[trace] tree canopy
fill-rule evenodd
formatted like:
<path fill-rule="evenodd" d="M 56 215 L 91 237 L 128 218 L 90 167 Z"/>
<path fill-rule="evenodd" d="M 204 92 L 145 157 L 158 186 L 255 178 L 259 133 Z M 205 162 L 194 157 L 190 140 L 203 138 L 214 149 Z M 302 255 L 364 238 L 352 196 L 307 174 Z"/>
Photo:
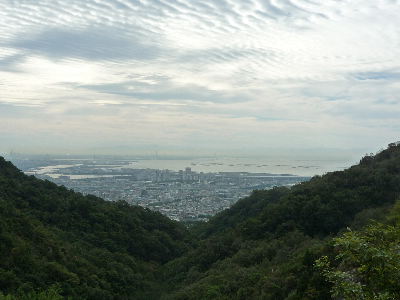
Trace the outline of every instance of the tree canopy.
<path fill-rule="evenodd" d="M 292 300 L 309 299 L 322 300 L 337 297 L 345 299 L 399 299 L 398 271 L 400 235 L 399 231 L 400 205 L 393 206 L 400 198 L 400 145 L 395 144 L 375 155 L 366 155 L 359 164 L 346 170 L 313 177 L 310 181 L 288 188 L 254 191 L 251 196 L 240 200 L 229 209 L 220 213 L 207 222 L 188 228 L 157 213 L 122 202 L 108 202 L 93 196 L 85 196 L 49 182 L 25 175 L 0 157 L 0 299 L 22 299 L 27 295 L 41 299 L 58 299 L 63 296 L 78 299 L 283 299 Z"/>

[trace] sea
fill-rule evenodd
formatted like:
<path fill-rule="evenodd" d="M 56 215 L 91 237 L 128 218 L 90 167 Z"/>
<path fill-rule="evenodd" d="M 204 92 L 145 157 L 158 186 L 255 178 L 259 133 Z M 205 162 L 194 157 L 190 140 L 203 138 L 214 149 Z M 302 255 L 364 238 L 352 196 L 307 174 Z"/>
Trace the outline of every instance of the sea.
<path fill-rule="evenodd" d="M 154 169 L 165 169 L 177 171 L 189 168 L 195 172 L 202 172 L 206 173 L 213 172 L 239 172 L 258 173 L 281 174 L 289 174 L 301 176 L 307 176 L 322 175 L 328 172 L 346 169 L 355 163 L 354 159 L 334 159 L 322 160 L 298 159 L 254 158 L 242 158 L 209 158 L 181 159 L 177 160 L 173 159 L 151 159 L 131 161 L 123 168 L 130 168 L 143 169 L 147 168 Z"/>
<path fill-rule="evenodd" d="M 58 177 L 63 175 L 63 169 L 83 165 L 91 165 L 96 168 L 115 169 L 122 169 L 126 168 L 139 169 L 153 169 L 177 171 L 190 168 L 192 172 L 214 173 L 223 172 L 238 172 L 293 175 L 302 176 L 307 176 L 322 175 L 328 172 L 339 171 L 358 163 L 359 156 L 346 155 L 342 156 L 324 156 L 316 157 L 311 155 L 307 157 L 301 157 L 297 156 L 289 157 L 214 157 L 182 158 L 178 159 L 174 158 L 159 158 L 155 157 L 151 158 L 93 157 L 60 157 L 43 160 L 41 159 L 19 159 L 14 161 L 20 167 L 29 174 L 46 174 L 52 177 Z M 77 179 L 96 177 L 100 176 L 87 174 L 85 175 L 76 175 Z M 42 160 L 45 164 L 41 165 Z M 36 168 L 32 168 L 35 164 Z"/>

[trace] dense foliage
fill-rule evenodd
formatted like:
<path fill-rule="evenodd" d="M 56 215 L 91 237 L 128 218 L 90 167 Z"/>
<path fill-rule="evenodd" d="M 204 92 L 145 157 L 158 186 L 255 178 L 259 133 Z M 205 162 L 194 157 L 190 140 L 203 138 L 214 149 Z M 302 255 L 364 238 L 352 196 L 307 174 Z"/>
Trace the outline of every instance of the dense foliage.
<path fill-rule="evenodd" d="M 0 289 L 4 294 L 25 292 L 29 293 L 37 289 L 44 290 L 54 283 L 59 283 L 63 294 L 80 298 L 101 299 L 136 299 L 154 297 L 161 287 L 154 278 L 155 271 L 161 264 L 182 254 L 187 247 L 186 237 L 187 233 L 183 226 L 157 213 L 129 205 L 124 202 L 111 203 L 92 196 L 84 196 L 49 182 L 26 176 L 9 163 L 0 158 Z"/>
<path fill-rule="evenodd" d="M 66 299 L 61 295 L 60 294 L 61 290 L 55 285 L 50 287 L 46 290 L 41 291 L 21 292 L 21 291 L 16 295 L 8 294 L 10 295 L 5 295 L 0 292 L 0 300 L 61 300 Z M 71 299 L 69 296 L 67 299 Z"/>
<path fill-rule="evenodd" d="M 266 191 L 255 191 L 251 196 L 239 201 L 231 208 L 218 214 L 207 223 L 192 226 L 189 230 L 159 214 L 121 202 L 111 203 L 92 196 L 83 196 L 48 182 L 26 176 L 4 160 L 0 160 L 0 290 L 5 296 L 0 295 L 0 299 L 23 299 L 24 295 L 34 295 L 38 300 L 55 291 L 48 288 L 56 283 L 57 292 L 53 297 L 70 296 L 74 299 L 282 299 L 288 300 L 341 298 L 346 299 L 399 299 L 398 271 L 400 208 L 392 206 L 400 197 L 400 146 L 392 145 L 378 154 L 365 156 L 359 164 L 344 171 L 314 177 L 309 181 L 290 188 L 281 187 Z M 371 218 L 385 223 L 370 223 Z"/>
<path fill-rule="evenodd" d="M 321 257 L 316 263 L 317 267 L 320 268 L 325 278 L 332 283 L 332 295 L 337 298 L 352 299 L 357 300 L 361 299 L 370 300 L 376 299 L 385 300 L 393 300 L 400 299 L 400 285 L 399 283 L 400 273 L 400 203 L 399 201 L 391 213 L 393 215 L 385 222 L 390 224 L 374 223 L 362 230 L 357 232 L 350 231 L 333 240 L 333 243 L 337 254 L 334 259 L 330 259 L 326 256 Z"/>
<path fill-rule="evenodd" d="M 167 264 L 164 269 L 165 275 L 176 288 L 164 299 L 331 299 L 332 283 L 315 265 L 315 260 L 322 256 L 333 257 L 336 251 L 329 239 L 348 227 L 358 229 L 366 225 L 370 219 L 382 219 L 400 195 L 400 146 L 392 146 L 378 154 L 365 156 L 359 164 L 341 172 L 334 172 L 313 178 L 309 181 L 290 188 L 277 188 L 267 191 L 255 191 L 250 197 L 240 200 L 230 209 L 219 214 L 208 223 L 194 229 L 203 238 L 197 247 L 178 259 Z"/>

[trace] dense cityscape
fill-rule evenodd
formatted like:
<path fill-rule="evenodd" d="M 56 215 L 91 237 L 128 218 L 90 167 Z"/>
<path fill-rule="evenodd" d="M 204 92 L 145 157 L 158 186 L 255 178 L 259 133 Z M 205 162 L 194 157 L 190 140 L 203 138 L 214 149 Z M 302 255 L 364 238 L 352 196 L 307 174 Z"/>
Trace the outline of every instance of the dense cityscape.
<path fill-rule="evenodd" d="M 110 201 L 123 200 L 131 204 L 139 205 L 162 213 L 173 219 L 183 221 L 195 221 L 206 220 L 220 211 L 229 207 L 238 200 L 249 195 L 254 189 L 267 189 L 277 186 L 289 186 L 310 178 L 285 174 L 256 173 L 242 172 L 197 172 L 188 167 L 183 170 L 137 169 L 131 167 L 131 160 L 93 160 L 89 159 L 59 160 L 50 159 L 32 160 L 17 160 L 16 162 L 27 174 L 34 175 L 42 179 L 46 179 L 84 194 L 92 194 Z"/>

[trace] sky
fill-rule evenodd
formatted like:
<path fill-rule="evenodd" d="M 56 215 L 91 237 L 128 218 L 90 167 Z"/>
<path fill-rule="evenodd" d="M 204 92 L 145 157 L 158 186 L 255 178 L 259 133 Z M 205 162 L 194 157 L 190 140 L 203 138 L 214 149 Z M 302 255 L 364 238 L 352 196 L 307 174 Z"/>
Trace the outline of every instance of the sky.
<path fill-rule="evenodd" d="M 335 149 L 355 149 L 373 152 L 400 138 L 400 0 L 140 0 L 0 0 L 0 152 L 128 154 L 132 153 L 201 154 L 210 153 L 227 154 L 259 154 L 271 152 L 324 151 Z"/>

